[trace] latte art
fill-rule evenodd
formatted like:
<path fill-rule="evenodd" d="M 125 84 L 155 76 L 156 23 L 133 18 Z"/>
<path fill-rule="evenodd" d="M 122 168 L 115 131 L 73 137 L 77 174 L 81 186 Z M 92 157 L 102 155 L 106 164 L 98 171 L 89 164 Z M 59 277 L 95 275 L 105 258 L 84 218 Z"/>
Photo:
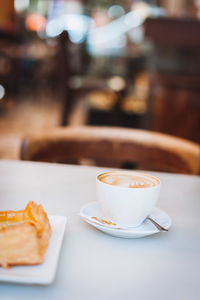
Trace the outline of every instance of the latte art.
<path fill-rule="evenodd" d="M 156 179 L 150 176 L 146 175 L 141 175 L 137 174 L 137 175 L 118 173 L 105 173 L 107 174 L 102 174 L 99 176 L 99 180 L 104 183 L 115 186 L 118 186 L 130 188 L 146 188 L 153 187 L 159 184 L 159 181 L 156 181 Z"/>
<path fill-rule="evenodd" d="M 140 226 L 142 223 L 152 211 L 155 206 L 159 196 L 161 184 L 161 181 L 157 178 L 151 175 L 133 171 L 118 170 L 120 171 L 112 171 L 104 173 L 99 174 L 96 179 L 97 193 L 97 198 L 99 202 L 103 215 L 103 219 L 107 220 L 110 222 L 120 225 L 135 227 Z"/>

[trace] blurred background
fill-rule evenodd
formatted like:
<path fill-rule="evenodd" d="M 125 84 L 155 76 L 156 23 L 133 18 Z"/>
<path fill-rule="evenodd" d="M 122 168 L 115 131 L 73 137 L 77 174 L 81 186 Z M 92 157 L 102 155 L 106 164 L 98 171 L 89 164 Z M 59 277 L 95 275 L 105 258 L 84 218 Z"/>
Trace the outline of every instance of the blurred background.
<path fill-rule="evenodd" d="M 18 159 L 21 139 L 25 134 L 36 131 L 48 131 L 57 126 L 98 125 L 117 126 L 147 129 L 171 134 L 200 143 L 200 0 L 148 0 L 144 1 L 128 0 L 121 1 L 99 0 L 0 0 L 1 7 L 0 14 L 0 158 Z"/>

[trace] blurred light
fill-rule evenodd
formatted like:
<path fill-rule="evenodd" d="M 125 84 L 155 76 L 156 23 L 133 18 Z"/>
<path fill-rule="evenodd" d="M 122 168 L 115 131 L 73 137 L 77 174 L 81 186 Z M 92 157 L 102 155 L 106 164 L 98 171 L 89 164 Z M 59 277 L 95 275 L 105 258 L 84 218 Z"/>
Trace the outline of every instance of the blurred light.
<path fill-rule="evenodd" d="M 142 43 L 142 42 L 144 39 L 144 30 L 142 26 L 140 26 L 138 27 L 133 29 L 128 32 L 128 35 L 130 39 L 133 43 L 138 44 Z"/>
<path fill-rule="evenodd" d="M 46 29 L 46 33 L 48 37 L 54 37 L 60 34 L 64 30 L 68 31 L 71 42 L 78 44 L 83 42 L 92 23 L 92 19 L 89 16 L 77 14 L 64 14 L 58 18 L 54 18 L 54 19 L 48 21 Z"/>
<path fill-rule="evenodd" d="M 139 1 L 141 2 L 137 2 L 133 3 L 132 7 L 131 8 L 132 11 L 137 12 L 137 15 L 138 13 L 141 17 L 142 18 L 148 18 L 146 17 L 150 16 L 152 8 L 151 8 L 149 4 L 148 4 L 143 1 Z"/>
<path fill-rule="evenodd" d="M 69 35 L 69 39 L 72 40 L 70 41 L 76 44 L 82 43 L 83 42 L 85 38 L 85 34 L 83 32 L 75 30 L 71 30 L 73 31 L 68 31 Z"/>
<path fill-rule="evenodd" d="M 152 7 L 151 10 L 151 15 L 154 17 L 167 16 L 167 13 L 165 9 L 164 8 L 156 7 Z"/>
<path fill-rule="evenodd" d="M 59 19 L 54 19 L 52 20 L 47 23 L 46 32 L 47 36 L 50 37 L 55 37 L 62 33 L 63 31 L 63 26 L 61 22 L 60 23 Z"/>
<path fill-rule="evenodd" d="M 120 91 L 125 88 L 126 83 L 125 82 L 125 81 L 122 77 L 118 76 L 114 76 L 110 78 L 108 82 L 108 86 L 115 91 Z"/>
<path fill-rule="evenodd" d="M 127 43 L 127 39 L 125 35 L 122 35 L 117 38 L 116 39 L 114 44 L 113 42 L 113 46 L 115 43 L 115 48 L 124 48 L 125 47 Z"/>
<path fill-rule="evenodd" d="M 109 7 L 108 12 L 108 16 L 111 18 L 116 18 L 121 16 L 125 14 L 125 11 L 123 7 L 119 5 L 113 5 Z"/>
<path fill-rule="evenodd" d="M 127 27 L 124 24 L 123 19 L 124 21 L 124 16 L 121 17 L 113 21 L 108 24 L 101 27 L 91 28 L 91 29 L 88 36 L 88 44 L 95 45 L 97 46 L 101 44 L 109 45 L 111 42 L 112 41 L 118 38 L 127 31 Z"/>
<path fill-rule="evenodd" d="M 139 13 L 135 12 L 129 12 L 129 13 L 114 20 L 108 24 L 99 28 L 91 28 L 91 29 L 88 35 L 88 46 L 92 48 L 93 47 L 98 47 L 103 44 L 106 45 L 106 44 L 110 45 L 112 41 L 119 39 L 119 37 L 123 36 L 125 34 L 130 30 L 139 26 L 144 22 L 144 19 Z"/>
<path fill-rule="evenodd" d="M 61 21 L 63 25 L 64 29 L 69 30 L 76 30 L 80 29 L 81 30 L 82 21 L 79 15 L 69 14 L 71 15 L 62 15 L 60 18 Z"/>
<path fill-rule="evenodd" d="M 78 44 L 83 42 L 85 38 L 89 28 L 89 26 L 91 22 L 91 18 L 85 15 L 73 14 L 66 14 L 68 15 L 63 15 L 61 18 L 61 22 L 62 22 L 64 30 L 67 30 L 69 34 L 69 38 L 71 41 L 72 42 Z"/>
<path fill-rule="evenodd" d="M 83 4 L 77 1 L 71 0 L 73 1 L 68 0 L 63 2 L 63 11 L 68 14 L 80 14 L 80 16 L 83 12 Z"/>
<path fill-rule="evenodd" d="M 88 29 L 91 21 L 91 19 L 89 16 L 76 14 L 66 14 L 62 16 L 61 15 L 60 19 L 63 25 L 65 30 L 76 30 L 84 32 L 87 32 Z"/>
<path fill-rule="evenodd" d="M 5 89 L 0 83 L 0 100 L 4 98 L 3 97 L 5 96 Z"/>
<path fill-rule="evenodd" d="M 147 17 L 153 15 L 164 14 L 161 10 L 154 11 L 152 7 L 148 4 L 142 1 L 134 3 L 131 7 L 131 11 L 116 18 L 112 20 L 108 23 L 98 27 L 99 26 L 90 27 L 87 38 L 87 48 L 89 52 L 93 55 L 103 53 L 109 53 L 109 51 L 113 53 L 117 53 L 122 52 L 125 47 L 127 42 L 127 35 L 134 43 L 139 44 L 143 41 L 144 33 L 142 25 Z M 115 11 L 116 7 L 122 7 L 119 5 L 112 5 L 108 10 L 108 14 L 114 15 L 113 10 Z"/>
<path fill-rule="evenodd" d="M 125 17 L 124 21 L 127 27 L 131 28 L 136 27 L 142 24 L 143 20 L 144 19 L 140 16 L 141 15 L 136 13 L 136 12 L 129 12 Z"/>
<path fill-rule="evenodd" d="M 25 10 L 29 7 L 30 1 L 31 0 L 15 0 L 14 3 L 15 10 L 18 12 L 21 12 Z"/>
<path fill-rule="evenodd" d="M 37 13 L 32 13 L 27 16 L 25 24 L 27 29 L 31 31 L 44 31 L 46 26 L 46 18 L 43 16 Z"/>

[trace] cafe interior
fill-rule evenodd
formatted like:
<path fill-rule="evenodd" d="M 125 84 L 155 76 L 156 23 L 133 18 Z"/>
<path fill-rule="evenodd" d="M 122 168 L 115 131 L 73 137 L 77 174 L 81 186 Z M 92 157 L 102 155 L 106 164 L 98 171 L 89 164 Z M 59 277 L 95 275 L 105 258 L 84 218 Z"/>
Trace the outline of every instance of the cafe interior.
<path fill-rule="evenodd" d="M 200 268 L 200 228 L 199 224 L 200 196 L 200 0 L 8 0 L 0 0 L 0 299 L 7 300 L 63 299 L 78 300 L 147 300 L 200 300 L 199 272 Z"/>
<path fill-rule="evenodd" d="M 29 143 L 26 138 L 34 134 L 44 138 L 53 139 L 56 131 L 61 131 L 65 140 L 68 130 L 76 130 L 71 134 L 78 138 L 87 133 L 78 132 L 78 127 L 97 130 L 105 127 L 111 138 L 116 134 L 111 130 L 124 129 L 116 135 L 123 139 L 127 130 L 165 134 L 191 142 L 197 154 L 200 141 L 200 41 L 199 35 L 200 25 L 200 1 L 196 0 L 146 0 L 106 1 L 62 0 L 1 0 L 0 21 L 0 158 L 19 160 L 25 157 L 31 160 L 33 157 L 26 155 L 25 144 Z M 65 156 L 59 159 L 51 157 L 51 161 L 66 162 Z M 132 168 L 135 164 L 129 164 L 128 159 L 122 167 Z M 82 163 L 91 164 L 89 157 L 83 157 Z M 101 133 L 95 131 L 93 135 Z M 53 151 L 58 152 L 56 147 Z M 76 146 L 82 149 L 81 145 Z"/>

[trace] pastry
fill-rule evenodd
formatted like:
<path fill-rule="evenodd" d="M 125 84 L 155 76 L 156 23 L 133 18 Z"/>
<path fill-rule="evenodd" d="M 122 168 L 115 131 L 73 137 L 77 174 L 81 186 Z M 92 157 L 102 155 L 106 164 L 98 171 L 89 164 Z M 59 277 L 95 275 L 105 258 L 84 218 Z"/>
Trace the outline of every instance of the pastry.
<path fill-rule="evenodd" d="M 43 263 L 44 255 L 48 247 L 50 236 L 51 231 L 51 227 L 46 213 L 41 205 L 37 205 L 34 201 L 29 202 L 24 210 L 14 211 L 0 211 L 0 265 L 3 267 L 8 267 L 12 265 L 29 265 L 38 264 Z"/>

